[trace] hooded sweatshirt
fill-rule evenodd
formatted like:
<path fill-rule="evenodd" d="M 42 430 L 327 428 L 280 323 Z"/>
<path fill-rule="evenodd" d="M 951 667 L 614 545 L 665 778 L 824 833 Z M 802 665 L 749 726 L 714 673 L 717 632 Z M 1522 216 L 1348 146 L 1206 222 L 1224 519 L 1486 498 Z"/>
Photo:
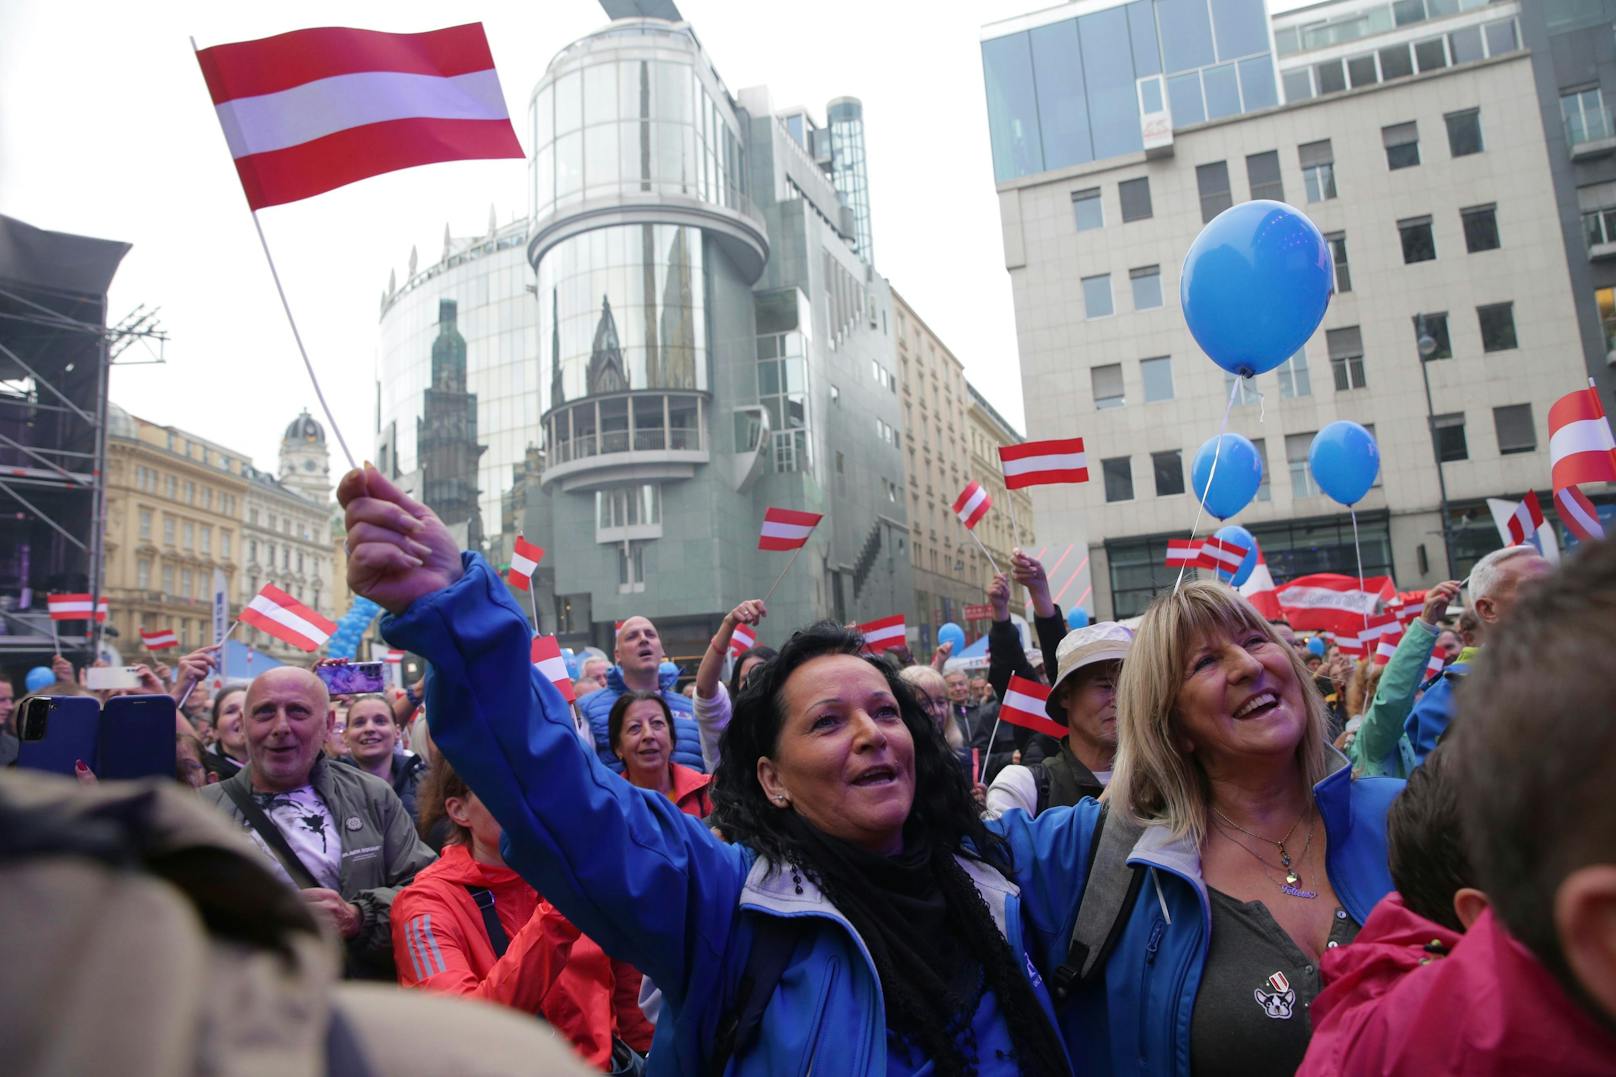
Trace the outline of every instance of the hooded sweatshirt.
<path fill-rule="evenodd" d="M 1320 967 L 1327 986 L 1311 1005 L 1312 1038 L 1298 1077 L 1357 1075 L 1423 1077 L 1430 1074 L 1463 1074 L 1472 1077 L 1541 1073 L 1567 1077 L 1616 1074 L 1616 1036 L 1589 1015 L 1519 941 L 1513 939 L 1488 909 L 1462 937 L 1410 911 L 1395 892 L 1379 902 L 1352 944 L 1327 952 Z"/>

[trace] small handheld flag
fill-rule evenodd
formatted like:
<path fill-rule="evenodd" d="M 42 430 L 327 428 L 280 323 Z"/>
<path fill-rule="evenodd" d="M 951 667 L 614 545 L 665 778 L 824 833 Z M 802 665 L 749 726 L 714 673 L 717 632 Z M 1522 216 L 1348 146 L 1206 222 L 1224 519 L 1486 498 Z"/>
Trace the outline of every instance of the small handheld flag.
<path fill-rule="evenodd" d="M 1167 545 L 1166 566 L 1170 568 L 1179 568 L 1194 567 L 1199 564 L 1201 555 L 1201 544 L 1198 540 L 1178 539 L 1169 539 Z"/>
<path fill-rule="evenodd" d="M 170 629 L 152 630 L 141 628 L 139 632 L 145 647 L 151 651 L 178 647 L 180 642 L 176 632 Z"/>
<path fill-rule="evenodd" d="M 756 645 L 756 634 L 748 625 L 736 625 L 732 634 L 729 649 L 730 655 L 736 657 Z"/>
<path fill-rule="evenodd" d="M 389 649 L 385 654 L 383 660 L 386 664 L 395 665 L 401 664 L 405 653 L 403 650 L 395 649 Z"/>
<path fill-rule="evenodd" d="M 1604 528 L 1592 503 L 1576 486 L 1558 488 L 1555 492 L 1555 501 L 1561 517 L 1566 526 L 1580 541 L 1595 541 L 1605 538 Z"/>
<path fill-rule="evenodd" d="M 952 504 L 952 510 L 968 530 L 973 530 L 978 522 L 986 515 L 992 504 L 991 499 L 987 491 L 978 481 L 971 480 Z"/>
<path fill-rule="evenodd" d="M 1535 491 L 1529 491 L 1507 521 L 1509 542 L 1513 545 L 1527 544 L 1543 525 L 1545 521 L 1540 504 Z"/>
<path fill-rule="evenodd" d="M 569 704 L 575 703 L 575 691 L 557 640 L 552 635 L 540 635 L 533 638 L 531 646 L 531 662 L 546 678 L 552 682 Z"/>
<path fill-rule="evenodd" d="M 1442 673 L 1446 666 L 1446 656 L 1440 651 L 1433 651 L 1425 670 L 1423 680 L 1428 681 Z"/>
<path fill-rule="evenodd" d="M 1049 686 L 1012 674 L 1000 707 L 1000 716 L 1002 720 L 1021 727 L 1059 739 L 1067 736 L 1069 731 L 1067 727 L 1051 720 L 1047 715 L 1045 708 L 1051 690 Z"/>
<path fill-rule="evenodd" d="M 905 618 L 901 613 L 858 625 L 858 631 L 863 636 L 867 649 L 876 652 L 900 648 L 905 645 L 906 633 Z"/>
<path fill-rule="evenodd" d="M 757 549 L 772 551 L 792 550 L 804 546 L 823 515 L 783 508 L 770 507 L 766 510 Z"/>
<path fill-rule="evenodd" d="M 1616 442 L 1597 392 L 1591 387 L 1574 391 L 1560 398 L 1551 407 L 1548 415 L 1552 484 L 1556 490 L 1591 483 L 1616 481 Z"/>
<path fill-rule="evenodd" d="M 530 590 L 532 576 L 545 554 L 545 550 L 521 536 L 516 536 L 510 566 L 507 572 L 507 582 L 514 588 L 524 591 Z"/>
<path fill-rule="evenodd" d="M 1072 438 L 1029 442 L 1018 445 L 1000 446 L 998 450 L 1007 489 L 1016 489 L 1043 484 L 1075 484 L 1089 481 L 1083 438 Z"/>
<path fill-rule="evenodd" d="M 47 595 L 47 607 L 49 618 L 53 621 L 87 621 L 91 619 L 92 599 L 88 593 L 60 593 Z M 105 622 L 108 615 L 108 603 L 104 597 L 94 604 L 94 620 L 99 623 Z"/>
<path fill-rule="evenodd" d="M 241 612 L 239 620 L 305 652 L 312 652 L 323 646 L 337 630 L 336 624 L 272 584 L 266 584 Z"/>
<path fill-rule="evenodd" d="M 1233 574 L 1238 570 L 1248 551 L 1245 547 L 1237 543 L 1220 539 L 1215 536 L 1207 536 L 1201 543 L 1198 562 L 1198 566 Z"/>

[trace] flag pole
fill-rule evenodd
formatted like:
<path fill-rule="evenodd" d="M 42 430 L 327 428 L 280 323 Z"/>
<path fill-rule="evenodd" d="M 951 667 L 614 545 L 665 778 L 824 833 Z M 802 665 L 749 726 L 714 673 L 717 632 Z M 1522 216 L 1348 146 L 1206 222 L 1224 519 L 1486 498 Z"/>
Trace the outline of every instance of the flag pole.
<path fill-rule="evenodd" d="M 765 606 L 785 576 L 789 571 L 806 543 L 796 547 L 786 565 L 766 593 L 762 601 Z"/>
<path fill-rule="evenodd" d="M 53 655 L 61 655 L 61 650 L 55 617 L 50 617 L 49 621 L 51 628 L 53 643 Z"/>
<path fill-rule="evenodd" d="M 978 779 L 978 784 L 985 784 L 985 773 L 990 762 L 994 744 L 996 740 L 997 731 L 1002 721 L 1002 701 L 1001 706 L 996 715 L 996 719 L 989 739 L 982 766 Z"/>
<path fill-rule="evenodd" d="M 528 581 L 528 590 L 530 601 L 530 606 L 533 618 L 534 632 L 537 633 L 540 631 L 539 620 L 536 603 L 536 597 L 534 593 L 534 580 L 530 577 Z"/>
<path fill-rule="evenodd" d="M 993 568 L 995 575 L 1001 574 L 1002 572 L 991 554 L 983 544 L 978 536 L 976 536 L 973 529 L 968 527 L 967 531 L 970 536 Z"/>
<path fill-rule="evenodd" d="M 221 648 L 220 654 L 218 659 L 221 676 L 224 670 L 224 656 L 222 648 L 225 642 L 229 640 L 241 622 L 238 618 L 231 625 L 218 642 L 217 646 Z M 176 703 L 177 708 L 182 708 L 197 684 L 206 679 L 205 677 L 192 681 Z"/>

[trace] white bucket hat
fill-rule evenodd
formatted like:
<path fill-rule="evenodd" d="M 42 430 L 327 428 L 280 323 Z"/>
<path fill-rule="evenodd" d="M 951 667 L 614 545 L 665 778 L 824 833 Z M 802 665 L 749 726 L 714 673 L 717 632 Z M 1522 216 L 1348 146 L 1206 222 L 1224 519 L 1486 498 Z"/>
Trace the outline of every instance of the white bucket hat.
<path fill-rule="evenodd" d="M 1061 640 L 1056 653 L 1056 673 L 1046 705 L 1046 711 L 1052 719 L 1062 723 L 1067 719 L 1057 702 L 1059 686 L 1078 670 L 1086 666 L 1102 662 L 1126 660 L 1134 636 L 1131 630 L 1115 622 L 1098 622 L 1070 632 Z"/>

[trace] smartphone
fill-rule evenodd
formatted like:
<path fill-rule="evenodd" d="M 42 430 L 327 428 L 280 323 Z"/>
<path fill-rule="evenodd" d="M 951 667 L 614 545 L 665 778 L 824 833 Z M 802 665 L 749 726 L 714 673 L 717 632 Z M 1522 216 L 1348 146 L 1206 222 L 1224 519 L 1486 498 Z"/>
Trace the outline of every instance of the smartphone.
<path fill-rule="evenodd" d="M 384 663 L 380 661 L 350 662 L 316 667 L 315 672 L 326 685 L 331 695 L 354 695 L 384 692 L 386 684 Z"/>
<path fill-rule="evenodd" d="M 132 666 L 116 666 L 96 667 L 92 666 L 85 670 L 85 687 L 91 691 L 122 690 L 140 688 L 141 682 L 137 668 Z"/>
<path fill-rule="evenodd" d="M 94 767 L 97 777 L 103 780 L 135 779 L 153 777 L 174 778 L 176 771 L 176 704 L 168 695 L 129 695 L 111 698 L 101 709 L 99 735 Z"/>
<path fill-rule="evenodd" d="M 16 766 L 73 776 L 76 761 L 81 760 L 94 769 L 96 761 L 100 715 L 99 701 L 90 695 L 52 697 L 36 696 L 24 701 L 17 719 L 19 743 Z"/>

